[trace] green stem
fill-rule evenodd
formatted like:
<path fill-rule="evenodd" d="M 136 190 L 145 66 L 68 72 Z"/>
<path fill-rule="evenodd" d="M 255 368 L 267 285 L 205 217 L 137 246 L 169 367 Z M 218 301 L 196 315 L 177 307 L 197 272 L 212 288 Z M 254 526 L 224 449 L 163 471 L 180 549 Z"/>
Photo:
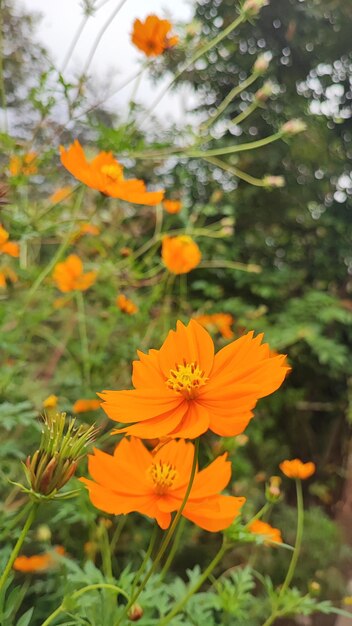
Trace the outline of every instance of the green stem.
<path fill-rule="evenodd" d="M 289 586 L 291 582 L 294 575 L 300 552 L 303 534 L 304 516 L 304 510 L 302 488 L 302 484 L 300 479 L 296 479 L 297 505 L 297 524 L 296 539 L 293 553 L 289 568 L 285 579 L 280 591 L 279 597 L 282 597 Z"/>
<path fill-rule="evenodd" d="M 266 502 L 260 510 L 245 524 L 244 528 L 247 528 L 255 521 L 262 518 L 271 507 L 273 505 L 268 502 Z"/>
<path fill-rule="evenodd" d="M 83 293 L 77 290 L 76 295 L 77 310 L 78 316 L 78 321 L 80 336 L 82 353 L 83 371 L 84 381 L 86 386 L 90 388 L 91 384 L 90 375 L 90 359 L 88 338 L 87 331 L 86 318 L 84 300 Z"/>
<path fill-rule="evenodd" d="M 248 77 L 248 78 L 238 85 L 233 88 L 224 99 L 217 109 L 214 115 L 201 125 L 200 130 L 208 130 L 225 110 L 228 106 L 234 99 L 238 95 L 244 90 L 257 80 L 260 74 L 257 72 L 255 72 Z"/>
<path fill-rule="evenodd" d="M 49 615 L 47 619 L 43 622 L 41 626 L 47 626 L 52 623 L 55 618 L 61 613 L 66 611 L 66 603 L 77 599 L 85 593 L 98 589 L 108 589 L 113 591 L 118 594 L 123 595 L 128 601 L 129 597 L 128 594 L 121 588 L 115 585 L 106 583 L 98 583 L 84 587 L 77 591 L 72 594 L 62 602 L 60 606 L 53 612 Z"/>
<path fill-rule="evenodd" d="M 187 69 L 193 65 L 197 60 L 216 46 L 239 26 L 246 18 L 245 14 L 242 13 L 231 22 L 228 27 L 223 30 L 215 37 L 203 46 L 187 61 L 183 65 L 175 74 L 173 78 L 169 81 L 154 101 L 147 113 L 141 121 L 142 125 L 149 118 L 155 108 L 166 94 L 168 91 Z"/>
<path fill-rule="evenodd" d="M 173 617 L 177 614 L 182 610 L 189 600 L 198 590 L 202 586 L 209 576 L 214 569 L 221 560 L 227 551 L 228 547 L 224 540 L 220 549 L 203 573 L 196 583 L 191 587 L 182 600 L 177 603 L 169 614 L 168 614 L 159 622 L 159 626 L 165 626 L 170 623 Z"/>
<path fill-rule="evenodd" d="M 132 605 L 134 604 L 145 587 L 150 578 L 156 570 L 160 561 L 164 554 L 173 536 L 178 524 L 192 488 L 197 469 L 199 446 L 199 438 L 195 441 L 193 461 L 191 471 L 190 478 L 183 500 L 163 541 L 151 567 L 143 579 L 139 588 L 131 599 L 120 619 L 115 626 L 119 626 L 122 620 L 125 616 Z"/>
<path fill-rule="evenodd" d="M 254 186 L 261 187 L 267 186 L 264 180 L 263 179 L 259 179 L 248 174 L 239 169 L 234 166 L 230 165 L 215 157 L 205 157 L 204 160 L 210 163 L 215 166 L 219 167 L 225 171 L 227 171 L 237 177 Z"/>
<path fill-rule="evenodd" d="M 149 545 L 142 562 L 134 578 L 131 593 L 132 598 L 135 593 L 136 588 L 140 580 L 140 579 L 144 572 L 149 560 L 151 557 L 153 551 L 157 536 L 158 530 L 157 526 L 155 524 L 150 540 Z"/>
<path fill-rule="evenodd" d="M 3 25 L 3 4 L 2 0 L 0 0 L 0 105 L 3 111 L 3 116 L 4 126 L 3 130 L 6 134 L 8 131 L 7 110 L 6 95 L 5 87 L 4 70 L 3 62 L 4 56 L 4 48 Z"/>
<path fill-rule="evenodd" d="M 189 149 L 185 152 L 186 156 L 197 158 L 202 157 L 217 156 L 227 154 L 231 154 L 243 151 L 246 151 L 260 148 L 265 146 L 282 138 L 285 134 L 280 131 L 274 134 L 252 142 L 248 142 L 232 146 L 205 151 L 200 151 Z"/>
<path fill-rule="evenodd" d="M 161 236 L 163 217 L 163 209 L 161 204 L 160 203 L 156 205 L 155 222 L 155 228 L 152 240 L 159 240 Z"/>
<path fill-rule="evenodd" d="M 107 29 L 111 24 L 116 16 L 127 0 L 122 0 L 117 6 L 103 25 L 96 38 L 94 42 L 90 52 L 87 58 L 82 74 L 84 75 L 86 74 L 101 40 Z"/>
<path fill-rule="evenodd" d="M 254 100 L 251 104 L 247 106 L 244 110 L 232 119 L 231 118 L 231 123 L 235 125 L 239 125 L 242 122 L 254 112 L 259 106 L 259 102 L 258 100 Z"/>
<path fill-rule="evenodd" d="M 36 516 L 37 510 L 39 505 L 37 502 L 33 502 L 27 518 L 19 537 L 12 551 L 4 570 L 0 579 L 0 594 L 2 590 L 12 568 L 14 562 L 19 553 L 28 532 Z"/>
<path fill-rule="evenodd" d="M 110 551 L 112 555 L 114 554 L 116 547 L 117 544 L 127 520 L 127 516 L 123 514 L 120 518 L 112 537 L 110 544 Z"/>
<path fill-rule="evenodd" d="M 186 519 L 182 518 L 177 529 L 172 546 L 165 563 L 162 569 L 160 574 L 160 578 L 163 579 L 168 571 L 172 563 L 178 548 L 183 531 Z"/>

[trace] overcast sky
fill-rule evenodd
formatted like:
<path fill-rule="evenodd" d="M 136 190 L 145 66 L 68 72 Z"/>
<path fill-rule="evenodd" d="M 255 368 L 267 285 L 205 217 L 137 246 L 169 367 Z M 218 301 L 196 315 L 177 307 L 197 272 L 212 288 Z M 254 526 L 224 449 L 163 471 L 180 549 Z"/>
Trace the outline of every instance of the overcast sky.
<path fill-rule="evenodd" d="M 109 76 L 113 88 L 137 71 L 139 66 L 138 61 L 145 57 L 130 42 L 130 35 L 134 18 L 144 19 L 146 15 L 153 13 L 161 17 L 166 17 L 173 23 L 190 21 L 196 4 L 195 0 L 127 0 L 115 18 L 110 21 L 110 16 L 122 0 L 96 0 L 96 5 L 104 4 L 88 21 L 79 40 L 66 71 L 77 75 L 83 68 L 96 37 L 106 23 L 110 23 L 97 49 L 89 69 L 90 75 L 100 77 Z M 27 10 L 41 13 L 43 17 L 38 27 L 38 36 L 45 45 L 58 67 L 61 68 L 71 43 L 82 20 L 83 14 L 81 0 L 18 0 Z M 175 119 L 179 119 L 194 100 L 188 90 L 182 89 L 182 93 L 177 96 L 166 96 L 156 110 L 161 118 L 170 117 L 170 110 Z M 137 100 L 143 100 L 144 105 L 150 103 L 155 96 L 155 90 L 145 77 L 140 85 Z M 130 96 L 133 85 L 130 85 L 109 102 L 111 108 L 124 105 Z M 162 88 L 161 82 L 158 89 Z"/>

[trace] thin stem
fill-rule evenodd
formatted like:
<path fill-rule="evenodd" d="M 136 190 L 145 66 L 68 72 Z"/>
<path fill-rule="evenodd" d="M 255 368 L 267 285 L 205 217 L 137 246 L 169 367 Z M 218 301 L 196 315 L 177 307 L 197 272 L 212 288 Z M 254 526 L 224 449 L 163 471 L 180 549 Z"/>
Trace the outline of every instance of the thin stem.
<path fill-rule="evenodd" d="M 163 541 L 151 567 L 143 579 L 139 588 L 131 599 L 120 619 L 115 626 L 119 626 L 122 620 L 125 616 L 132 605 L 134 604 L 145 587 L 150 578 L 154 573 L 172 538 L 177 527 L 192 488 L 197 469 L 199 446 L 199 437 L 195 442 L 193 460 L 191 471 L 190 478 L 183 500 Z"/>
<path fill-rule="evenodd" d="M 80 335 L 82 355 L 82 360 L 84 381 L 86 386 L 90 388 L 91 383 L 90 376 L 90 361 L 89 346 L 87 330 L 85 309 L 83 293 L 80 291 L 76 291 L 76 298 L 78 318 L 78 322 Z"/>
<path fill-rule="evenodd" d="M 238 125 L 242 122 L 254 112 L 259 106 L 259 101 L 255 99 L 252 103 L 247 106 L 244 110 L 232 119 L 231 120 L 231 124 Z"/>
<path fill-rule="evenodd" d="M 208 130 L 215 122 L 218 118 L 225 110 L 228 106 L 234 99 L 238 95 L 248 87 L 254 82 L 256 81 L 260 74 L 257 72 L 255 72 L 248 77 L 248 78 L 238 85 L 235 86 L 224 99 L 217 109 L 214 115 L 201 125 L 200 130 Z"/>
<path fill-rule="evenodd" d="M 178 526 L 174 539 L 173 544 L 160 574 L 160 578 L 163 579 L 168 571 L 172 563 L 178 548 L 179 544 L 183 531 L 186 519 L 182 518 Z"/>
<path fill-rule="evenodd" d="M 207 579 L 211 573 L 224 556 L 228 548 L 224 540 L 220 549 L 206 569 L 198 580 L 189 590 L 185 595 L 164 618 L 159 622 L 159 626 L 165 626 L 170 623 L 174 616 L 180 612 L 184 607 L 192 596 L 194 595 Z"/>
<path fill-rule="evenodd" d="M 215 166 L 219 167 L 225 171 L 227 171 L 237 177 L 254 186 L 263 187 L 267 184 L 262 180 L 264 179 L 259 179 L 248 174 L 239 169 L 234 166 L 230 165 L 215 157 L 205 157 L 204 160 L 210 163 Z"/>
<path fill-rule="evenodd" d="M 112 23 L 114 19 L 127 0 L 121 0 L 121 1 L 114 10 L 108 18 L 102 27 L 97 36 L 93 44 L 92 48 L 88 57 L 82 73 L 84 75 L 86 74 L 101 40 L 107 29 Z"/>
<path fill-rule="evenodd" d="M 0 0 L 0 105 L 2 109 L 3 113 L 3 132 L 7 133 L 8 131 L 7 109 L 5 83 L 4 72 L 3 59 L 4 61 L 4 47 L 3 24 L 3 2 L 4 1 Z"/>
<path fill-rule="evenodd" d="M 260 510 L 246 523 L 244 527 L 245 529 L 249 527 L 253 522 L 263 517 L 267 511 L 269 511 L 272 505 L 268 502 L 266 502 Z"/>
<path fill-rule="evenodd" d="M 36 516 L 37 510 L 39 505 L 37 502 L 33 502 L 27 518 L 19 537 L 12 551 L 4 570 L 0 579 L 0 594 L 12 568 L 14 562 L 19 553 L 28 532 Z"/>
<path fill-rule="evenodd" d="M 74 36 L 67 52 L 64 59 L 60 70 L 61 74 L 64 72 L 71 57 L 76 46 L 85 27 L 90 17 L 90 14 L 85 14 L 82 19 Z"/>
<path fill-rule="evenodd" d="M 149 560 L 151 557 L 153 551 L 157 536 L 158 527 L 155 524 L 150 540 L 149 545 L 142 562 L 134 578 L 131 593 L 132 598 L 135 594 L 135 590 L 140 580 L 140 579 L 144 572 Z"/>
<path fill-rule="evenodd" d="M 159 240 L 161 235 L 162 226 L 163 218 L 163 209 L 161 203 L 160 203 L 156 205 L 155 222 L 155 228 L 154 233 L 152 239 L 155 240 Z"/>
<path fill-rule="evenodd" d="M 110 551 L 112 555 L 114 554 L 116 547 L 117 544 L 127 520 L 127 517 L 124 515 L 122 515 L 117 525 L 112 537 L 110 544 Z"/>
<path fill-rule="evenodd" d="M 304 510 L 302 488 L 302 484 L 300 479 L 296 479 L 297 507 L 297 524 L 296 539 L 295 543 L 294 550 L 288 571 L 286 577 L 279 593 L 279 597 L 282 597 L 289 586 L 292 580 L 295 571 L 299 556 L 301 547 L 303 533 L 304 517 Z"/>
<path fill-rule="evenodd" d="M 232 269 L 254 273 L 259 273 L 263 270 L 261 267 L 255 264 L 250 264 L 246 265 L 241 263 L 223 260 L 214 260 L 201 262 L 197 269 L 208 268 L 225 268 Z"/>
<path fill-rule="evenodd" d="M 242 23 L 246 18 L 245 14 L 242 13 L 229 24 L 229 26 L 222 31 L 215 37 L 203 46 L 187 61 L 181 67 L 167 84 L 154 101 L 144 118 L 140 121 L 142 125 L 149 118 L 155 108 L 173 85 L 189 67 L 193 65 L 197 60 L 216 46 Z"/>
<path fill-rule="evenodd" d="M 281 139 L 284 135 L 280 130 L 274 134 L 252 142 L 248 142 L 232 146 L 205 151 L 194 150 L 190 149 L 186 151 L 185 155 L 196 158 L 201 157 L 217 156 L 225 154 L 231 154 L 243 151 L 246 151 L 260 148 Z"/>
<path fill-rule="evenodd" d="M 129 597 L 128 594 L 121 588 L 115 585 L 106 583 L 98 583 L 96 584 L 88 585 L 78 590 L 65 599 L 58 608 L 49 615 L 47 619 L 43 622 L 41 626 L 49 626 L 59 614 L 66 611 L 66 603 L 78 599 L 82 595 L 90 591 L 98 589 L 108 589 L 113 591 L 118 594 L 123 595 L 128 601 Z"/>

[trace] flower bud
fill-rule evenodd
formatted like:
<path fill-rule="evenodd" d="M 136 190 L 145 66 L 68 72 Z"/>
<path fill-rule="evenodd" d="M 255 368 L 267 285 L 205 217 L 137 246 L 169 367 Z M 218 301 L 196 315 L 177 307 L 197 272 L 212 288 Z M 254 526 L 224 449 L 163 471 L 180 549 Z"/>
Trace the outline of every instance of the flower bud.
<path fill-rule="evenodd" d="M 79 460 L 84 456 L 87 445 L 95 439 L 97 431 L 93 426 L 86 427 L 82 425 L 77 428 L 75 419 L 66 420 L 66 413 L 60 413 L 52 414 L 51 412 L 45 416 L 40 445 L 31 457 L 27 458 L 24 468 L 31 492 L 45 496 L 53 495 L 67 483 L 74 474 Z"/>
<path fill-rule="evenodd" d="M 43 524 L 39 525 L 36 531 L 36 539 L 41 542 L 49 542 L 51 539 L 52 534 L 50 528 L 47 524 Z"/>
<path fill-rule="evenodd" d="M 282 481 L 279 476 L 271 476 L 269 479 L 269 483 L 266 485 L 265 494 L 267 501 L 271 503 L 275 503 L 279 501 L 282 495 L 281 493 L 280 486 Z"/>
<path fill-rule="evenodd" d="M 316 597 L 320 595 L 321 591 L 321 585 L 316 581 L 310 581 L 308 585 L 309 594 L 314 597 Z"/>
<path fill-rule="evenodd" d="M 131 607 L 128 612 L 128 617 L 130 621 L 139 621 L 143 616 L 143 611 L 142 607 L 138 604 L 134 603 Z"/>
<path fill-rule="evenodd" d="M 253 72 L 261 74 L 265 72 L 268 69 L 270 61 L 272 57 L 271 53 L 266 52 L 259 55 L 256 60 L 253 66 Z"/>
<path fill-rule="evenodd" d="M 292 119 L 283 124 L 280 130 L 283 134 L 288 135 L 295 135 L 306 130 L 307 126 L 306 125 L 302 120 L 298 119 Z"/>
<path fill-rule="evenodd" d="M 253 17 L 257 15 L 263 7 L 268 5 L 269 4 L 269 0 L 245 0 L 244 4 L 243 5 L 242 10 L 246 17 Z"/>
<path fill-rule="evenodd" d="M 265 102 L 274 92 L 274 86 L 272 82 L 270 81 L 266 81 L 263 85 L 255 94 L 255 99 L 260 102 Z"/>
<path fill-rule="evenodd" d="M 285 180 L 283 176 L 275 176 L 270 175 L 266 176 L 262 179 L 265 187 L 270 188 L 281 188 L 285 186 Z"/>

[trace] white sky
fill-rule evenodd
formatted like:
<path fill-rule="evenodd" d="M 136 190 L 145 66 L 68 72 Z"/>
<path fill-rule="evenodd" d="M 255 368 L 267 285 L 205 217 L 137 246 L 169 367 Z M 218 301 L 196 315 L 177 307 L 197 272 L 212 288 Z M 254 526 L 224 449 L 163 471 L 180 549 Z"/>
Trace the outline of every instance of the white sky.
<path fill-rule="evenodd" d="M 130 42 L 130 35 L 135 17 L 142 19 L 152 12 L 162 18 L 168 18 L 173 23 L 190 21 L 197 0 L 127 0 L 115 18 L 109 25 L 98 47 L 89 69 L 89 75 L 101 78 L 108 76 L 112 89 L 137 71 L 139 66 L 138 61 L 145 58 Z M 19 5 L 24 6 L 27 10 L 41 13 L 43 18 L 38 27 L 38 37 L 49 51 L 57 66 L 61 67 L 71 43 L 82 20 L 83 13 L 81 0 L 18 0 Z M 74 73 L 76 76 L 83 68 L 94 41 L 102 28 L 122 0 L 105 0 L 105 4 L 88 21 L 78 42 L 64 76 Z M 194 98 L 188 89 L 182 88 L 178 95 L 167 95 L 155 111 L 161 119 L 170 118 L 171 111 L 173 119 L 181 119 L 185 112 L 194 102 Z M 156 92 L 154 88 L 145 76 L 139 87 L 137 100 L 148 104 L 155 98 Z M 110 101 L 110 108 L 119 107 L 125 108 L 133 88 L 132 83 Z M 158 90 L 162 89 L 163 83 L 159 82 Z M 96 0 L 98 6 L 104 0 Z"/>

